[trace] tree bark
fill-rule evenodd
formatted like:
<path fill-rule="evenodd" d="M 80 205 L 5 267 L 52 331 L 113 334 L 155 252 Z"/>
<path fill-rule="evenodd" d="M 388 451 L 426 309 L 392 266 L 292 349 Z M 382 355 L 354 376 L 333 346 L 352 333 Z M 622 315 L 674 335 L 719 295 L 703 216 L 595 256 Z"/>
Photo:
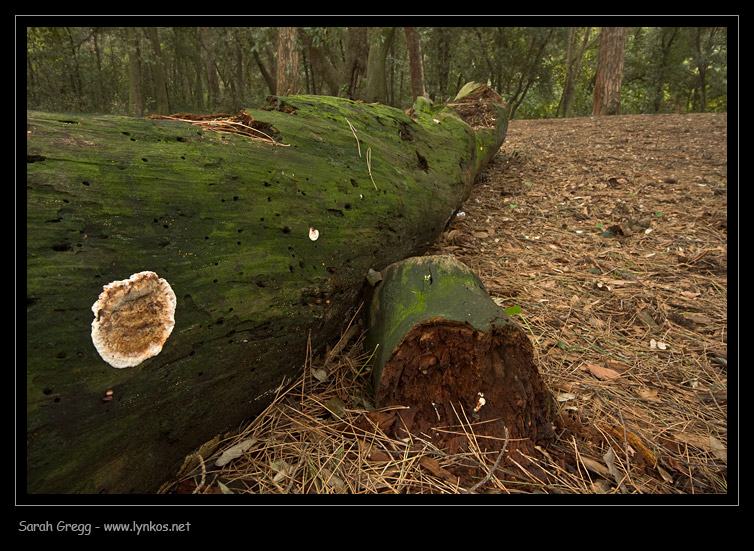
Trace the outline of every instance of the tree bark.
<path fill-rule="evenodd" d="M 563 92 L 558 110 L 563 118 L 568 118 L 572 116 L 572 108 L 576 83 L 580 70 L 580 66 L 588 40 L 591 28 L 587 27 L 580 47 L 578 53 L 575 52 L 576 27 L 571 27 L 569 31 L 568 49 L 566 59 L 566 77 Z"/>
<path fill-rule="evenodd" d="M 468 193 L 475 177 L 503 141 L 507 122 L 502 106 L 496 129 L 474 131 L 449 107 L 434 107 L 431 113 L 418 111 L 413 118 L 393 108 L 334 97 L 274 98 L 274 110 L 247 110 L 259 132 L 267 132 L 277 142 L 215 132 L 224 128 L 220 122 L 197 124 L 168 120 L 29 112 L 27 116 L 27 487 L 29 493 L 135 493 L 155 491 L 179 467 L 186 455 L 203 443 L 259 413 L 270 402 L 277 388 L 298 375 L 304 365 L 309 334 L 315 354 L 337 337 L 344 321 L 357 310 L 367 271 L 422 252 L 434 241 Z M 176 295 L 175 326 L 160 353 L 137 366 L 116 370 L 101 359 L 91 341 L 92 307 L 105 284 L 150 270 L 169 283 Z"/>
<path fill-rule="evenodd" d="M 627 27 L 603 27 L 601 34 L 598 65 L 596 75 L 592 116 L 613 115 L 620 115 L 621 87 L 627 32 Z"/>
<path fill-rule="evenodd" d="M 298 94 L 300 90 L 298 82 L 298 52 L 295 45 L 297 32 L 296 27 L 281 27 L 278 31 L 277 64 L 277 94 L 286 96 Z"/>
<path fill-rule="evenodd" d="M 209 34 L 211 29 L 205 27 L 199 27 L 202 50 L 202 57 L 204 64 L 208 85 L 209 96 L 208 101 L 208 106 L 210 110 L 215 109 L 221 104 L 221 95 L 217 67 L 214 60 L 212 52 L 212 40 Z"/>
<path fill-rule="evenodd" d="M 653 113 L 659 113 L 664 102 L 665 88 L 667 84 L 667 76 L 669 67 L 668 62 L 672 46 L 674 41 L 678 35 L 679 27 L 662 28 L 659 39 L 660 53 L 660 60 L 658 66 L 654 72 L 655 83 L 652 101 Z"/>
<path fill-rule="evenodd" d="M 426 256 L 405 259 L 389 266 L 382 272 L 369 305 L 369 325 L 367 344 L 374 353 L 375 400 L 378 407 L 405 406 L 396 412 L 401 421 L 394 423 L 395 435 L 404 439 L 408 434 L 430 438 L 433 444 L 449 453 L 468 451 L 469 440 L 463 430 L 447 431 L 448 427 L 474 425 L 474 432 L 482 450 L 499 449 L 510 436 L 509 452 L 517 450 L 533 452 L 536 445 L 546 446 L 554 436 L 552 425 L 552 399 L 533 360 L 533 348 L 526 334 L 489 296 L 473 271 L 452 256 Z"/>
<path fill-rule="evenodd" d="M 266 68 L 263 61 L 258 53 L 255 49 L 252 54 L 263 77 L 266 83 L 271 94 L 276 94 L 277 86 L 277 81 Z"/>
<path fill-rule="evenodd" d="M 140 53 L 138 37 L 135 28 L 125 27 L 128 46 L 128 71 L 129 93 L 129 114 L 136 117 L 141 117 L 143 113 L 142 83 Z"/>
<path fill-rule="evenodd" d="M 446 97 L 448 83 L 448 76 L 450 72 L 450 64 L 452 49 L 452 39 L 453 29 L 445 27 L 436 27 L 431 30 L 432 42 L 430 45 L 430 49 L 433 53 L 435 72 L 437 95 L 438 93 L 440 101 Z M 434 100 L 437 98 L 433 97 L 430 99 Z"/>
<path fill-rule="evenodd" d="M 698 107 L 698 111 L 704 113 L 707 107 L 707 72 L 710 66 L 709 56 L 712 50 L 712 44 L 714 44 L 714 37 L 720 28 L 713 27 L 707 28 L 701 27 L 696 29 L 694 40 L 696 55 L 695 62 L 698 76 L 697 81 Z M 706 43 L 703 43 L 702 38 L 705 29 L 708 33 Z"/>
<path fill-rule="evenodd" d="M 152 63 L 152 72 L 154 84 L 155 95 L 157 103 L 157 112 L 161 114 L 165 114 L 169 113 L 169 107 L 163 58 L 157 28 L 153 27 L 147 27 L 146 32 L 152 48 L 152 55 L 154 60 Z"/>
<path fill-rule="evenodd" d="M 405 27 L 405 33 L 409 57 L 412 91 L 413 100 L 420 96 L 426 96 L 421 45 L 419 35 L 415 27 Z"/>
<path fill-rule="evenodd" d="M 366 83 L 363 97 L 364 101 L 372 103 L 373 102 L 385 103 L 387 96 L 386 67 L 385 68 L 386 59 L 394 33 L 395 27 L 379 27 L 381 28 L 370 29 L 370 45 L 367 63 Z"/>

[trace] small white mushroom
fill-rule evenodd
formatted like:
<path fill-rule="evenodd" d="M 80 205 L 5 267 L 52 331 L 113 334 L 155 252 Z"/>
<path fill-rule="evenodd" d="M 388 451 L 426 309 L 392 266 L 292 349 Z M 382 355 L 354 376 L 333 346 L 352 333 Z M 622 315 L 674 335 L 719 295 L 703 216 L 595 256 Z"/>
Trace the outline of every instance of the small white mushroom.
<path fill-rule="evenodd" d="M 319 235 L 319 231 L 313 227 L 309 227 L 309 236 L 310 240 L 315 241 L 318 239 Z"/>
<path fill-rule="evenodd" d="M 478 395 L 477 402 L 476 406 L 473 411 L 476 413 L 477 412 L 486 404 L 486 400 L 483 393 L 479 392 Z"/>
<path fill-rule="evenodd" d="M 130 279 L 108 283 L 91 308 L 95 317 L 92 323 L 92 341 L 102 359 L 115 368 L 122 368 L 135 366 L 160 353 L 164 344 L 173 330 L 175 323 L 176 296 L 168 283 L 150 270 L 131 275 Z"/>

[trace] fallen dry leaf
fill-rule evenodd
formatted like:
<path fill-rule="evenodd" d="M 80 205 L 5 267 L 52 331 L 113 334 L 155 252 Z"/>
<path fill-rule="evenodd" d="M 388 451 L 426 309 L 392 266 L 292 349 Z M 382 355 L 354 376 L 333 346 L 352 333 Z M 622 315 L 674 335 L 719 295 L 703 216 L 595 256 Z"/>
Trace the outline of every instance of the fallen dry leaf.
<path fill-rule="evenodd" d="M 592 459 L 588 457 L 583 456 L 579 458 L 587 469 L 595 473 L 606 477 L 610 477 L 610 472 L 607 466 L 600 462 L 596 460 Z"/>
<path fill-rule="evenodd" d="M 709 438 L 710 447 L 713 453 L 717 458 L 727 462 L 727 449 L 723 443 L 715 437 L 710 435 Z"/>
<path fill-rule="evenodd" d="M 620 373 L 612 369 L 607 368 L 588 362 L 583 362 L 580 368 L 584 371 L 587 371 L 597 378 L 601 380 L 612 380 L 616 379 L 620 377 Z"/>
<path fill-rule="evenodd" d="M 658 391 L 656 389 L 642 388 L 637 391 L 637 394 L 640 398 L 650 400 L 657 400 Z"/>
<path fill-rule="evenodd" d="M 226 450 L 222 454 L 215 462 L 216 466 L 221 467 L 233 460 L 241 456 L 256 442 L 256 438 L 248 438 Z"/>
<path fill-rule="evenodd" d="M 425 456 L 420 459 L 419 462 L 420 465 L 434 475 L 444 480 L 452 480 L 454 481 L 458 478 L 454 476 L 449 472 L 440 466 L 440 464 L 435 460 L 429 457 Z"/>

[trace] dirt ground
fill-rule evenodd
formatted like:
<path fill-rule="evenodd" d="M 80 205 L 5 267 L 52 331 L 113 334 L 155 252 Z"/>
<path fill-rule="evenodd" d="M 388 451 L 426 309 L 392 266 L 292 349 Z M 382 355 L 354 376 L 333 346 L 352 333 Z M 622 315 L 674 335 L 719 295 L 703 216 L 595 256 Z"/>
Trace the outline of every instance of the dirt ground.
<path fill-rule="evenodd" d="M 605 489 L 616 482 L 603 456 L 610 445 L 626 469 L 625 485 L 643 492 L 726 492 L 727 449 L 727 116 L 723 113 L 511 121 L 504 146 L 435 252 L 454 254 L 479 273 L 491 295 L 504 307 L 519 305 L 535 342 L 541 371 L 561 405 L 585 430 L 574 430 L 588 441 L 600 465 L 585 464 L 605 476 Z M 564 441 L 561 435 L 563 457 L 575 462 L 580 451 Z"/>
<path fill-rule="evenodd" d="M 454 467 L 478 469 L 473 493 L 519 493 L 728 494 L 727 369 L 728 312 L 727 307 L 727 115 L 721 113 L 510 121 L 506 141 L 449 227 L 428 254 L 452 254 L 476 271 L 493 299 L 504 308 L 520 307 L 519 321 L 533 342 L 539 370 L 559 406 L 555 445 L 528 459 L 548 474 L 547 480 L 499 468 L 494 456 L 472 450 L 462 458 L 413 442 L 393 442 L 379 434 L 379 417 L 369 409 L 367 352 L 362 349 L 357 322 L 345 327 L 339 349 L 326 358 L 307 358 L 308 373 L 247 428 L 216 443 L 193 459 L 164 491 L 184 493 L 466 493 L 469 483 L 454 476 Z M 215 461 L 233 447 L 242 454 L 222 468 Z"/>

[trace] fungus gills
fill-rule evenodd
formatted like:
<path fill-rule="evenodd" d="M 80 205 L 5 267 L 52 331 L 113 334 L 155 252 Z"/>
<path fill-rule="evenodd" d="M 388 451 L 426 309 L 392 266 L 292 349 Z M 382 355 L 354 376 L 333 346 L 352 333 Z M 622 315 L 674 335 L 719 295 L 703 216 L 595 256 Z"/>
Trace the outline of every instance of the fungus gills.
<path fill-rule="evenodd" d="M 122 368 L 135 366 L 160 353 L 164 344 L 172 332 L 175 323 L 174 316 L 176 305 L 176 297 L 169 284 L 152 271 L 145 271 L 131 275 L 130 279 L 108 283 L 92 307 L 95 318 L 92 324 L 92 341 L 102 359 L 115 368 Z"/>

